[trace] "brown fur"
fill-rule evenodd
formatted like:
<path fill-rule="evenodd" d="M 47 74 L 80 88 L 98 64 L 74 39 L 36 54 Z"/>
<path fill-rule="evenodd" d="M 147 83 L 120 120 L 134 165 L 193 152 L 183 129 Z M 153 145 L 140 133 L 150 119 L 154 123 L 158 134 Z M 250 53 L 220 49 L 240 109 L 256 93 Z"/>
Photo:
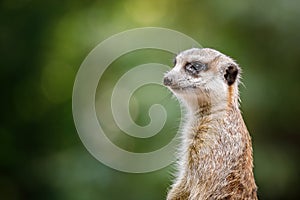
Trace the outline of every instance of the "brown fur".
<path fill-rule="evenodd" d="M 172 91 L 187 108 L 187 120 L 183 130 L 183 139 L 180 151 L 179 167 L 179 172 L 174 183 L 167 196 L 167 200 L 214 200 L 229 199 L 236 200 L 240 199 L 247 200 L 257 200 L 256 192 L 257 188 L 254 180 L 253 169 L 252 146 L 250 137 L 240 112 L 238 102 L 238 77 L 234 84 L 227 86 L 224 77 L 227 64 L 237 65 L 232 59 L 214 50 L 208 49 L 194 49 L 183 52 L 177 56 L 177 65 L 166 75 L 172 82 L 169 86 Z M 190 59 L 197 59 L 198 55 L 200 62 L 206 62 L 209 66 L 208 70 L 199 74 L 199 79 L 193 79 L 184 72 L 184 63 Z M 189 84 L 194 87 L 186 89 Z M 227 87 L 227 90 L 222 89 Z"/>

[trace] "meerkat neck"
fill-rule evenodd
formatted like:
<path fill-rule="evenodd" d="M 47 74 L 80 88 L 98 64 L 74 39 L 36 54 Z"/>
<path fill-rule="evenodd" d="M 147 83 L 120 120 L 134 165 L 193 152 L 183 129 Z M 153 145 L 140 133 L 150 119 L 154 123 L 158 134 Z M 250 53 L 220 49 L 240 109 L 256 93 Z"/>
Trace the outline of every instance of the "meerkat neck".
<path fill-rule="evenodd" d="M 215 120 L 225 118 L 223 117 L 229 116 L 227 115 L 233 111 L 230 110 L 234 110 L 236 113 L 240 113 L 238 106 L 238 103 L 230 104 L 224 101 L 225 102 L 219 102 L 217 103 L 213 102 L 209 102 L 205 101 L 207 102 L 199 102 L 195 105 L 187 105 L 186 108 L 187 112 L 186 117 L 189 121 L 193 121 L 196 123 L 201 123 L 202 118 L 210 118 L 211 120 Z"/>

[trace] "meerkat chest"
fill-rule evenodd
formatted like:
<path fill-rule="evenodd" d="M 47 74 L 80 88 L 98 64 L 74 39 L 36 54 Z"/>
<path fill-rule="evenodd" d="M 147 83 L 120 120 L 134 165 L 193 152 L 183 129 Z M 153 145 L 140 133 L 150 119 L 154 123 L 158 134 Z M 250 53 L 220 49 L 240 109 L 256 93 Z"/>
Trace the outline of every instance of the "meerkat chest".
<path fill-rule="evenodd" d="M 234 161 L 237 161 L 237 158 L 242 154 L 245 145 L 243 135 L 239 130 L 234 123 L 229 123 L 224 119 L 217 120 L 213 121 L 209 118 L 203 119 L 198 123 L 193 125 L 191 129 L 187 129 L 188 133 L 184 133 L 188 136 L 184 138 L 188 138 L 185 142 L 187 157 L 186 164 L 188 165 L 192 172 L 196 172 L 200 174 L 205 174 L 218 173 L 223 170 L 229 170 Z"/>

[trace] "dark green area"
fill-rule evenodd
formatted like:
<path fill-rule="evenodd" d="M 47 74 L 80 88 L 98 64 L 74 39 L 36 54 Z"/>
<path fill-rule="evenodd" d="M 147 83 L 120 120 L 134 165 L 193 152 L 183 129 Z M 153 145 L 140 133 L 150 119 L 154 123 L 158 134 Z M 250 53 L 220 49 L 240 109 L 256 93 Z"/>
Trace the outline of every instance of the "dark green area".
<path fill-rule="evenodd" d="M 245 87 L 241 86 L 241 94 L 243 115 L 253 138 L 255 165 L 255 174 L 258 186 L 260 199 L 298 199 L 299 180 L 300 127 L 299 123 L 300 103 L 300 44 L 300 2 L 295 0 L 235 1 L 160 0 L 146 1 L 135 0 L 113 1 L 71 1 L 3 0 L 0 4 L 0 53 L 1 57 L 0 80 L 1 99 L 0 144 L 0 199 L 38 199 L 91 200 L 95 199 L 112 200 L 126 199 L 131 200 L 143 200 L 164 199 L 171 177 L 172 167 L 147 174 L 129 174 L 116 171 L 103 165 L 91 156 L 81 142 L 76 131 L 72 115 L 72 89 L 76 73 L 87 54 L 100 42 L 112 35 L 135 27 L 154 26 L 174 29 L 190 36 L 199 42 L 202 46 L 215 48 L 236 59 L 243 69 L 243 82 Z M 144 102 L 143 97 L 148 100 L 138 109 L 136 123 L 143 125 L 149 122 L 147 111 L 152 102 L 166 104 L 172 98 L 165 90 L 156 86 L 146 86 L 137 91 L 135 95 L 139 102 Z M 122 60 L 115 62 L 102 81 L 103 85 L 109 84 L 108 79 L 116 79 L 122 75 L 117 64 L 122 63 L 128 67 L 147 62 L 155 62 L 172 65 L 170 55 L 157 56 L 160 52 L 144 52 L 148 59 L 141 59 L 142 52 L 134 52 Z M 142 152 L 161 147 L 173 137 L 163 136 L 164 132 L 139 144 L 139 139 L 130 139 L 119 130 L 115 143 L 132 151 Z M 157 88 L 160 92 L 159 98 L 153 99 L 145 94 L 145 90 L 155 93 Z M 178 113 L 174 112 L 175 119 L 168 119 L 177 125 Z M 168 126 L 165 131 L 176 131 L 176 127 Z M 174 101 L 173 108 L 179 108 Z M 102 118 L 100 109 L 98 118 Z"/>

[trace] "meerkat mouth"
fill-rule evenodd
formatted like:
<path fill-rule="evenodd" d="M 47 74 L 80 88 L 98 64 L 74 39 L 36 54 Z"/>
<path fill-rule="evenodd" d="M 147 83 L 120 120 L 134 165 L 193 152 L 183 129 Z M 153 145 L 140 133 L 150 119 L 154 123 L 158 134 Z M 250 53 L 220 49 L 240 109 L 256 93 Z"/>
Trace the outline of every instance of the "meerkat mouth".
<path fill-rule="evenodd" d="M 183 87 L 181 86 L 176 85 L 172 86 L 169 86 L 170 89 L 174 91 L 181 91 L 194 90 L 198 88 L 195 86 L 187 86 Z"/>

